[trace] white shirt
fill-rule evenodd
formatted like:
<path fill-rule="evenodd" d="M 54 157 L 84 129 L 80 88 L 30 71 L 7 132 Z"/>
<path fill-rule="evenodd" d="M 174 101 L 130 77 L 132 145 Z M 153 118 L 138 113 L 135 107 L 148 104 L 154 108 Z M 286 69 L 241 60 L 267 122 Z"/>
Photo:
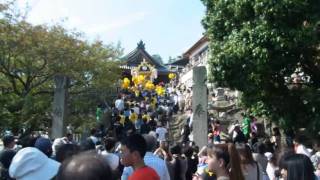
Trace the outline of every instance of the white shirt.
<path fill-rule="evenodd" d="M 276 167 L 274 166 L 269 162 L 268 162 L 266 170 L 268 176 L 270 180 L 274 180 L 275 179 L 275 175 Z"/>
<path fill-rule="evenodd" d="M 124 108 L 124 101 L 121 99 L 117 99 L 115 102 L 115 107 L 120 111 L 122 111 Z"/>
<path fill-rule="evenodd" d="M 145 156 L 144 157 L 144 161 L 146 165 L 154 169 L 160 178 L 160 180 L 170 180 L 170 178 L 166 163 L 165 162 L 165 161 L 155 155 L 151 152 L 146 152 Z M 125 167 L 122 174 L 121 179 L 122 180 L 127 180 L 129 176 L 133 173 L 133 169 L 130 165 L 130 167 Z"/>
<path fill-rule="evenodd" d="M 184 96 L 181 94 L 179 95 L 178 96 L 178 102 L 182 103 L 185 102 Z"/>
<path fill-rule="evenodd" d="M 102 151 L 101 154 L 105 159 L 108 164 L 112 170 L 116 170 L 118 168 L 119 164 L 119 160 L 120 160 L 119 156 L 117 156 L 117 155 L 113 153 L 109 153 L 106 151 Z"/>
<path fill-rule="evenodd" d="M 90 138 L 95 145 L 96 145 L 97 141 L 98 143 L 98 138 L 94 136 L 91 135 L 89 138 Z"/>
<path fill-rule="evenodd" d="M 138 107 L 134 107 L 132 108 L 137 115 L 141 114 L 140 113 L 140 108 Z"/>
<path fill-rule="evenodd" d="M 310 159 L 311 155 L 311 154 L 308 150 L 304 145 L 300 144 L 300 146 L 299 144 L 296 150 L 296 153 L 299 154 L 303 154 L 309 157 Z"/>
<path fill-rule="evenodd" d="M 163 127 L 158 127 L 156 130 L 157 135 L 158 133 L 158 139 L 157 137 L 158 141 L 165 141 L 166 139 L 165 134 L 166 136 L 167 130 Z"/>

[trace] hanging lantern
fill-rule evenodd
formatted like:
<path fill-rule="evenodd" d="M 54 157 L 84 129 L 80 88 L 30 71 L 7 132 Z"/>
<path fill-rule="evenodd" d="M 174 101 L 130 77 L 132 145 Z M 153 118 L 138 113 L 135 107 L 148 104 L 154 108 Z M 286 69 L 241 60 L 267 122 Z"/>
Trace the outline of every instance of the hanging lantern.
<path fill-rule="evenodd" d="M 168 77 L 169 77 L 170 80 L 175 78 L 176 76 L 176 74 L 174 73 L 169 73 Z"/>
<path fill-rule="evenodd" d="M 146 82 L 145 86 L 144 86 L 146 90 L 152 91 L 154 88 L 155 87 L 153 83 L 149 80 L 149 81 Z"/>
<path fill-rule="evenodd" d="M 129 84 L 130 86 L 130 80 L 128 78 L 124 78 L 123 81 L 124 84 Z"/>
<path fill-rule="evenodd" d="M 136 85 L 138 84 L 138 77 L 137 76 L 133 76 L 132 78 L 132 82 Z"/>
<path fill-rule="evenodd" d="M 122 88 L 125 89 L 129 88 L 129 84 L 127 84 L 123 82 L 122 84 Z"/>
<path fill-rule="evenodd" d="M 145 80 L 145 76 L 143 75 L 139 75 L 138 78 L 138 84 L 143 84 L 144 80 Z"/>
<path fill-rule="evenodd" d="M 165 94 L 165 89 L 161 86 L 157 85 L 155 89 L 155 90 L 157 94 L 157 95 L 162 96 Z"/>

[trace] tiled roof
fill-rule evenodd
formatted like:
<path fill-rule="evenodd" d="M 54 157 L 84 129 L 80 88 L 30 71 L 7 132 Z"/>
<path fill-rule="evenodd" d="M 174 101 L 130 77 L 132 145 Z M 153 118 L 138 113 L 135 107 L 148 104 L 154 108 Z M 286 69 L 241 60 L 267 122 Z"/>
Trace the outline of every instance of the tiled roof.
<path fill-rule="evenodd" d="M 146 62 L 147 62 L 152 65 L 160 72 L 169 72 L 169 70 L 163 65 L 162 65 L 155 60 L 145 49 L 145 46 L 143 42 L 141 40 L 138 44 L 137 48 L 132 51 L 122 58 L 123 62 L 124 65 L 125 63 L 125 66 L 135 67 L 139 65 L 145 58 Z"/>

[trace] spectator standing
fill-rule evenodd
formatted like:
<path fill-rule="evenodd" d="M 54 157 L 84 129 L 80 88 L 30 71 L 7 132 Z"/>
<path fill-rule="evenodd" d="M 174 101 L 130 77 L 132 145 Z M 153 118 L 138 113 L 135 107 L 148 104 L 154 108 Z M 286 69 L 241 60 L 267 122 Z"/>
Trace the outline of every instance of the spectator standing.
<path fill-rule="evenodd" d="M 245 144 L 237 144 L 236 148 L 239 153 L 240 157 L 240 162 L 242 170 L 245 180 L 263 180 L 263 172 L 261 166 L 255 161 L 254 160 L 252 156 L 252 153 L 249 146 Z"/>
<path fill-rule="evenodd" d="M 160 179 L 158 175 L 155 170 L 145 165 L 143 157 L 144 157 L 146 153 L 147 145 L 145 140 L 142 136 L 138 134 L 135 134 L 128 137 L 121 142 L 121 162 L 125 167 L 132 166 L 134 170 L 134 171 L 128 178 L 128 180 L 158 180 Z"/>
<path fill-rule="evenodd" d="M 160 124 L 156 130 L 157 138 L 158 142 L 162 141 L 166 141 L 168 131 L 167 130 L 161 122 Z"/>
<path fill-rule="evenodd" d="M 299 154 L 303 154 L 309 157 L 309 158 L 311 157 L 311 153 L 308 150 L 304 144 L 306 141 L 307 140 L 305 136 L 303 135 L 298 135 L 300 136 L 296 136 L 294 140 L 294 148 L 296 153 Z"/>
<path fill-rule="evenodd" d="M 50 140 L 50 139 L 45 138 L 41 137 L 40 137 L 36 140 L 35 144 L 35 147 L 41 151 L 45 154 L 50 158 L 52 155 L 52 144 Z"/>
<path fill-rule="evenodd" d="M 123 111 L 124 109 L 124 101 L 121 96 L 122 95 L 118 95 L 118 97 L 116 101 L 115 102 L 115 107 L 116 107 L 118 111 Z"/>
<path fill-rule="evenodd" d="M 47 180 L 51 179 L 55 177 L 58 171 L 60 164 L 46 156 L 46 155 L 36 148 L 32 147 L 26 147 L 28 148 L 24 148 L 17 152 L 13 159 L 9 169 L 9 173 L 11 177 L 17 180 L 37 180 L 35 179 Z"/>
<path fill-rule="evenodd" d="M 281 174 L 284 179 L 289 180 L 315 180 L 316 178 L 315 174 L 314 173 L 314 169 L 312 163 L 309 158 L 309 157 L 303 154 L 292 154 L 283 159 L 282 163 L 281 164 Z"/>
<path fill-rule="evenodd" d="M 108 164 L 112 170 L 116 170 L 118 168 L 120 160 L 118 156 L 114 153 L 113 153 L 115 149 L 116 140 L 114 138 L 108 137 L 110 138 L 106 138 L 105 143 L 105 150 L 101 152 L 101 154 L 105 159 Z"/>
<path fill-rule="evenodd" d="M 110 168 L 100 155 L 93 151 L 88 151 L 90 152 L 84 152 L 75 156 L 74 156 L 67 160 L 62 163 L 61 167 L 60 167 L 57 175 L 56 180 L 109 180 L 114 180 L 114 177 Z"/>
<path fill-rule="evenodd" d="M 243 114 L 242 113 L 243 118 L 242 125 L 242 131 L 246 138 L 248 139 L 250 134 L 251 129 L 250 124 L 251 126 L 251 121 L 249 117 L 247 115 Z"/>
<path fill-rule="evenodd" d="M 142 118 L 143 121 L 142 122 L 140 129 L 140 133 L 143 134 L 148 134 L 149 133 L 151 129 L 148 123 L 147 124 L 147 119 L 146 118 Z"/>
<path fill-rule="evenodd" d="M 161 159 L 152 153 L 155 149 L 157 145 L 157 141 L 156 138 L 150 135 L 143 135 L 144 138 L 147 144 L 147 151 L 144 157 L 144 161 L 146 165 L 154 169 L 160 178 L 160 180 L 170 180 L 170 178 L 167 166 L 164 160 L 162 159 Z M 126 180 L 133 172 L 133 168 L 131 167 L 125 167 L 123 171 L 123 173 L 121 177 L 121 180 Z"/>

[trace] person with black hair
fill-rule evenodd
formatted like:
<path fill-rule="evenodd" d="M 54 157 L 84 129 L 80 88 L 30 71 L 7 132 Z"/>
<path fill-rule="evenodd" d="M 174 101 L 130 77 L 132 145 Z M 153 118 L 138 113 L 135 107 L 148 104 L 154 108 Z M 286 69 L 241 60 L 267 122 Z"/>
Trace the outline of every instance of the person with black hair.
<path fill-rule="evenodd" d="M 93 139 L 88 138 L 80 142 L 80 151 L 84 151 L 95 150 L 95 145 L 92 140 Z"/>
<path fill-rule="evenodd" d="M 311 154 L 304 144 L 306 143 L 307 139 L 308 138 L 304 135 L 298 135 L 300 136 L 296 136 L 294 139 L 294 148 L 296 153 L 299 154 L 303 154 L 309 157 L 310 159 L 311 155 Z"/>
<path fill-rule="evenodd" d="M 35 147 L 41 151 L 49 157 L 53 156 L 52 155 L 53 150 L 52 149 L 52 144 L 50 139 L 42 137 L 39 137 L 36 141 L 34 147 Z"/>
<path fill-rule="evenodd" d="M 293 147 L 293 140 L 295 136 L 295 133 L 293 129 L 291 128 L 287 128 L 289 129 L 285 129 L 285 131 L 284 131 L 286 143 L 288 147 Z"/>
<path fill-rule="evenodd" d="M 151 128 L 149 124 L 147 123 L 147 119 L 146 118 L 142 118 L 142 123 L 140 129 L 140 134 L 148 134 L 150 132 Z"/>
<path fill-rule="evenodd" d="M 114 153 L 116 141 L 114 138 L 110 137 L 109 137 L 104 140 L 105 148 L 105 150 L 101 152 L 101 154 L 105 159 L 108 163 L 112 170 L 116 170 L 118 168 L 120 160 L 118 156 Z"/>
<path fill-rule="evenodd" d="M 16 143 L 16 140 L 14 136 L 12 135 L 7 135 L 2 138 L 3 145 L 5 150 L 11 149 L 11 150 L 15 147 Z"/>
<path fill-rule="evenodd" d="M 135 133 L 135 129 L 136 130 L 134 125 L 129 119 L 129 117 L 125 117 L 125 121 L 123 131 L 124 131 L 124 135 L 127 136 L 132 134 Z"/>
<path fill-rule="evenodd" d="M 257 142 L 253 147 L 253 151 L 252 155 L 254 160 L 261 166 L 263 172 L 263 176 L 267 177 L 267 173 L 266 171 L 268 163 L 268 159 L 265 155 L 266 151 L 265 145 L 261 142 Z"/>
<path fill-rule="evenodd" d="M 273 143 L 275 151 L 277 149 L 281 149 L 281 136 L 280 129 L 277 127 L 275 127 L 271 130 L 273 131 L 272 133 L 271 142 Z"/>
<path fill-rule="evenodd" d="M 125 166 L 132 166 L 134 170 L 133 174 L 129 176 L 128 180 L 160 180 L 159 176 L 154 169 L 151 168 L 145 165 L 144 159 L 143 159 L 146 153 L 147 148 L 147 144 L 145 140 L 141 135 L 137 134 L 133 134 L 124 139 L 121 143 L 121 163 Z"/>
<path fill-rule="evenodd" d="M 182 150 L 181 146 L 178 144 L 174 146 L 170 149 L 170 151 L 172 155 L 172 159 L 169 163 L 171 164 L 171 168 L 170 176 L 171 174 L 171 179 L 178 180 L 184 180 L 186 179 L 187 165 L 187 159 L 181 156 Z"/>
<path fill-rule="evenodd" d="M 187 170 L 185 176 L 186 176 L 186 180 L 191 180 L 193 175 L 197 170 L 198 159 L 197 158 L 193 158 L 194 151 L 192 147 L 188 146 L 186 146 L 183 151 L 185 151 L 182 153 L 186 156 L 187 162 Z"/>
<path fill-rule="evenodd" d="M 308 156 L 307 156 L 303 154 L 292 154 L 283 159 L 283 160 L 280 166 L 281 170 L 281 177 L 287 180 L 316 180 L 316 177 L 314 173 L 314 168 L 311 161 Z"/>
<path fill-rule="evenodd" d="M 157 146 L 157 141 L 155 137 L 151 135 L 144 134 L 143 137 L 145 139 L 147 146 L 146 153 L 144 157 L 144 161 L 146 165 L 152 168 L 156 171 L 160 178 L 160 180 L 166 180 L 170 179 L 170 178 L 167 166 L 165 161 L 152 153 L 155 149 Z M 125 167 L 123 171 L 123 173 L 121 179 L 125 180 L 126 179 L 133 173 L 133 171 L 132 167 Z"/>
<path fill-rule="evenodd" d="M 57 148 L 57 150 L 55 160 L 61 163 L 65 160 L 72 157 L 73 156 L 79 153 L 80 151 L 80 147 L 76 144 L 64 144 Z"/>
<path fill-rule="evenodd" d="M 233 138 L 233 142 L 236 143 L 246 143 L 247 141 L 247 140 L 244 134 L 241 130 L 239 125 L 235 125 L 234 130 L 233 130 L 236 134 L 237 135 Z"/>
<path fill-rule="evenodd" d="M 157 122 L 155 120 L 153 115 L 151 118 L 152 119 L 147 122 L 149 123 L 147 123 L 150 128 L 151 131 L 156 131 L 157 126 Z"/>
<path fill-rule="evenodd" d="M 242 170 L 243 175 L 246 180 L 263 180 L 263 171 L 260 165 L 253 159 L 252 153 L 250 148 L 249 145 L 245 144 L 236 144 L 236 148 L 239 154 L 240 158 L 240 163 Z"/>
<path fill-rule="evenodd" d="M 250 135 L 250 139 L 249 137 L 248 142 L 249 146 L 253 149 L 255 145 L 258 141 L 258 138 L 256 133 L 255 132 L 251 132 Z"/>
<path fill-rule="evenodd" d="M 0 153 L 0 178 L 6 179 L 10 179 L 10 177 L 8 171 L 10 165 L 13 158 L 16 153 L 14 150 L 13 150 L 16 144 L 15 137 L 11 135 L 7 135 L 3 137 L 2 140 L 4 148 Z"/>
<path fill-rule="evenodd" d="M 10 178 L 9 173 L 9 168 L 11 164 L 12 160 L 16 153 L 14 150 L 7 150 L 3 151 L 0 155 L 0 179 L 3 180 L 12 180 L 14 179 Z"/>
<path fill-rule="evenodd" d="M 90 131 L 90 137 L 89 137 L 95 145 L 96 145 L 96 144 L 98 141 L 97 135 L 97 131 L 96 128 L 92 128 Z"/>
<path fill-rule="evenodd" d="M 182 129 L 181 132 L 182 138 L 182 142 L 185 143 L 189 142 L 190 141 L 189 136 L 191 132 L 191 130 L 189 126 L 187 125 L 189 124 L 185 124 Z"/>
<path fill-rule="evenodd" d="M 88 151 L 90 152 L 85 152 L 75 156 L 63 162 L 59 169 L 58 174 L 57 172 L 56 180 L 67 180 L 71 179 L 78 180 L 113 180 L 114 178 L 111 170 L 108 164 L 103 159 L 103 158 L 94 151 Z"/>

